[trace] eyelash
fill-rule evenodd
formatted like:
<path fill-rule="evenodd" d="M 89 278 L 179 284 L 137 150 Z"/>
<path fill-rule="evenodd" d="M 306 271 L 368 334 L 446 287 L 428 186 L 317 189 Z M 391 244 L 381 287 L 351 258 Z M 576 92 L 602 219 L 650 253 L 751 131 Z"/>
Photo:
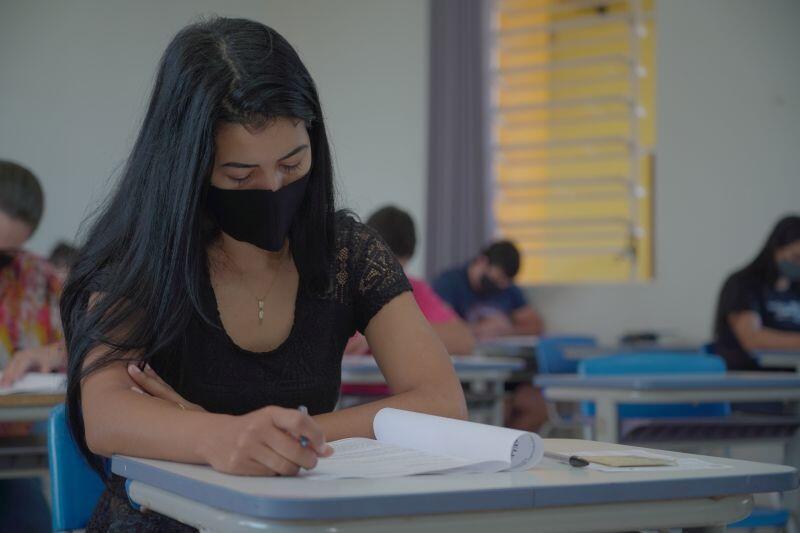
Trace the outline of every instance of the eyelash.
<path fill-rule="evenodd" d="M 280 165 L 281 170 L 288 173 L 291 173 L 299 169 L 302 164 L 302 162 L 295 165 Z M 231 179 L 240 183 L 243 183 L 247 181 L 252 177 L 252 173 L 240 178 L 238 177 L 231 177 Z"/>
<path fill-rule="evenodd" d="M 280 165 L 281 169 L 288 173 L 291 173 L 298 169 L 301 166 L 302 162 L 294 165 Z"/>

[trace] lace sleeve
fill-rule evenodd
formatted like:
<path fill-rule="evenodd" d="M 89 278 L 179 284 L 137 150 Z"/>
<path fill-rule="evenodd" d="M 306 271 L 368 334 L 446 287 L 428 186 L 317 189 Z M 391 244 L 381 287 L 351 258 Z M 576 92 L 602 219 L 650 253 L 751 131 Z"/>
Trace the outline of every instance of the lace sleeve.
<path fill-rule="evenodd" d="M 377 233 L 365 225 L 352 221 L 350 223 L 347 255 L 351 257 L 350 270 L 350 291 L 353 299 L 355 326 L 357 330 L 363 333 L 373 316 L 385 305 L 402 292 L 413 290 L 401 266 L 392 252 Z"/>

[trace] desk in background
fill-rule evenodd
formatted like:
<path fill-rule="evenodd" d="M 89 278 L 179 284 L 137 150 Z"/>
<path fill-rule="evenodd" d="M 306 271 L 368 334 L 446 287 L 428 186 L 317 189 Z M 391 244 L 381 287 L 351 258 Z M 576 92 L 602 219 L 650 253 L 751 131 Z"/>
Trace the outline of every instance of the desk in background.
<path fill-rule="evenodd" d="M 129 480 L 128 493 L 133 502 L 206 531 L 347 532 L 455 531 L 464 532 L 505 531 L 578 532 L 602 530 L 630 530 L 705 527 L 704 531 L 724 531 L 724 525 L 746 516 L 752 507 L 752 494 L 791 490 L 798 486 L 797 471 L 791 467 L 716 458 L 701 458 L 725 468 L 684 471 L 606 473 L 588 469 L 579 469 L 545 459 L 534 469 L 522 472 L 449 476 L 422 476 L 382 479 L 307 480 L 294 478 L 260 478 L 228 476 L 207 467 L 115 456 L 111 470 Z M 568 454 L 577 451 L 625 449 L 629 447 L 585 441 L 545 440 L 547 450 Z M 675 452 L 677 456 L 698 457 Z"/>
<path fill-rule="evenodd" d="M 457 375 L 462 384 L 469 386 L 470 393 L 488 398 L 490 405 L 490 409 L 487 423 L 502 426 L 504 410 L 504 384 L 514 372 L 524 367 L 524 362 L 514 359 L 500 359 L 477 356 L 453 356 L 452 361 Z M 342 384 L 355 385 L 362 385 L 385 384 L 385 380 L 373 356 L 349 356 L 343 356 L 342 365 Z"/>
<path fill-rule="evenodd" d="M 535 383 L 543 389 L 547 400 L 576 402 L 590 401 L 595 403 L 596 413 L 594 421 L 596 439 L 606 442 L 616 442 L 620 441 L 618 407 L 622 404 L 646 404 L 731 402 L 750 403 L 779 401 L 796 403 L 800 401 L 800 376 L 784 373 L 760 372 L 729 372 L 721 375 L 710 374 L 626 375 L 609 376 L 543 375 L 535 377 Z"/>
<path fill-rule="evenodd" d="M 756 353 L 756 357 L 760 366 L 767 368 L 792 368 L 795 372 L 800 373 L 800 351 L 764 351 Z"/>
<path fill-rule="evenodd" d="M 582 346 L 564 346 L 563 352 L 565 359 L 577 360 L 623 354 L 643 352 L 654 353 L 664 352 L 667 353 L 695 354 L 700 353 L 701 348 L 695 345 L 681 344 L 637 344 L 633 345 Z"/>
<path fill-rule="evenodd" d="M 522 357 L 531 358 L 535 356 L 535 351 L 539 341 L 539 336 L 505 336 L 478 342 L 477 352 L 485 356 L 518 357 Z"/>
<path fill-rule="evenodd" d="M 56 405 L 64 402 L 65 394 L 60 393 L 38 394 L 14 394 L 0 395 L 0 422 L 28 422 L 43 421 L 47 420 L 51 409 Z"/>
<path fill-rule="evenodd" d="M 47 482 L 48 476 L 46 437 L 40 434 L 33 434 L 20 437 L 0 437 L 0 479 L 39 477 L 43 479 L 42 485 L 46 496 L 49 485 Z M 47 420 L 50 410 L 56 405 L 64 401 L 64 393 L 47 394 L 23 393 L 0 395 L 0 423 L 19 422 L 37 422 Z"/>

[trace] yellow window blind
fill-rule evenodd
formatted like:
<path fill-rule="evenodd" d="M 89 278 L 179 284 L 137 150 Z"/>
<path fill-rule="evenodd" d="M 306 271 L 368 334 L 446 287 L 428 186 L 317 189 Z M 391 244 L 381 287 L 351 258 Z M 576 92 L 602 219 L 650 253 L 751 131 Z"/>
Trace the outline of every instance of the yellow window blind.
<path fill-rule="evenodd" d="M 652 279 L 653 222 L 654 98 L 655 84 L 654 27 L 651 0 L 498 0 L 493 4 L 492 97 L 493 212 L 496 235 L 516 241 L 524 256 L 519 282 L 530 284 L 639 281 Z"/>

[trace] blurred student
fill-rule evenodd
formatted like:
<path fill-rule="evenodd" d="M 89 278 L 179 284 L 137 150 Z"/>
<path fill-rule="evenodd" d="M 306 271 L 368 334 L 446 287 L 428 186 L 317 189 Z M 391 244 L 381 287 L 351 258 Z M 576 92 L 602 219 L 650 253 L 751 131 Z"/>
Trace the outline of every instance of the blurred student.
<path fill-rule="evenodd" d="M 520 269 L 520 253 L 511 241 L 500 241 L 492 244 L 467 264 L 440 274 L 433 284 L 434 290 L 463 318 L 467 321 L 476 337 L 481 340 L 510 335 L 540 335 L 544 330 L 542 318 L 528 303 L 523 293 L 513 282 Z M 505 426 L 526 431 L 537 431 L 547 419 L 547 409 L 541 392 L 528 383 L 514 385 L 506 406 Z"/>
<path fill-rule="evenodd" d="M 730 275 L 724 284 L 720 293 L 714 327 L 715 351 L 726 359 L 728 368 L 734 370 L 757 370 L 762 369 L 752 354 L 762 350 L 800 351 L 800 216 L 786 216 L 776 224 L 761 250 L 751 263 Z"/>
<path fill-rule="evenodd" d="M 8 385 L 31 368 L 47 371 L 64 366 L 65 356 L 59 309 L 59 300 L 61 292 L 61 281 L 56 270 L 44 259 L 23 250 L 23 246 L 35 231 L 43 214 L 44 200 L 42 189 L 36 177 L 26 168 L 9 161 L 0 161 L 0 360 L 5 367 L 0 385 Z"/>
<path fill-rule="evenodd" d="M 471 354 L 475 345 L 475 338 L 467 325 L 446 303 L 442 301 L 424 280 L 408 276 L 413 292 L 414 297 L 421 311 L 429 322 L 449 353 L 462 355 Z M 386 206 L 371 214 L 366 224 L 377 231 L 397 258 L 404 270 L 414 255 L 416 244 L 416 232 L 413 220 L 408 213 L 394 206 Z M 363 335 L 356 335 L 348 345 L 347 353 L 351 354 L 368 353 L 369 348 Z"/>
<path fill-rule="evenodd" d="M 523 293 L 513 282 L 520 268 L 520 255 L 515 245 L 509 241 L 500 241 L 492 244 L 466 265 L 454 268 L 439 275 L 433 283 L 434 290 L 463 318 L 469 323 L 474 334 L 480 339 L 512 335 L 537 335 L 543 332 L 543 322 L 541 317 L 528 303 Z"/>
<path fill-rule="evenodd" d="M 21 248 L 35 231 L 41 219 L 44 207 L 43 191 L 37 179 L 28 169 L 9 161 L 0 161 L 0 359 L 5 365 L 11 357 L 11 364 L 5 368 L 0 385 L 10 385 L 18 371 L 23 374 L 25 368 L 36 366 L 46 370 L 57 364 L 62 364 L 64 355 L 58 306 L 61 284 L 56 272 L 47 261 Z M 50 530 L 49 510 L 42 493 L 40 479 L 24 479 L 0 480 L 0 531 L 20 531 L 33 532 Z M 0 424 L 0 436 L 23 435 L 29 433 L 29 424 L 8 424 Z"/>

